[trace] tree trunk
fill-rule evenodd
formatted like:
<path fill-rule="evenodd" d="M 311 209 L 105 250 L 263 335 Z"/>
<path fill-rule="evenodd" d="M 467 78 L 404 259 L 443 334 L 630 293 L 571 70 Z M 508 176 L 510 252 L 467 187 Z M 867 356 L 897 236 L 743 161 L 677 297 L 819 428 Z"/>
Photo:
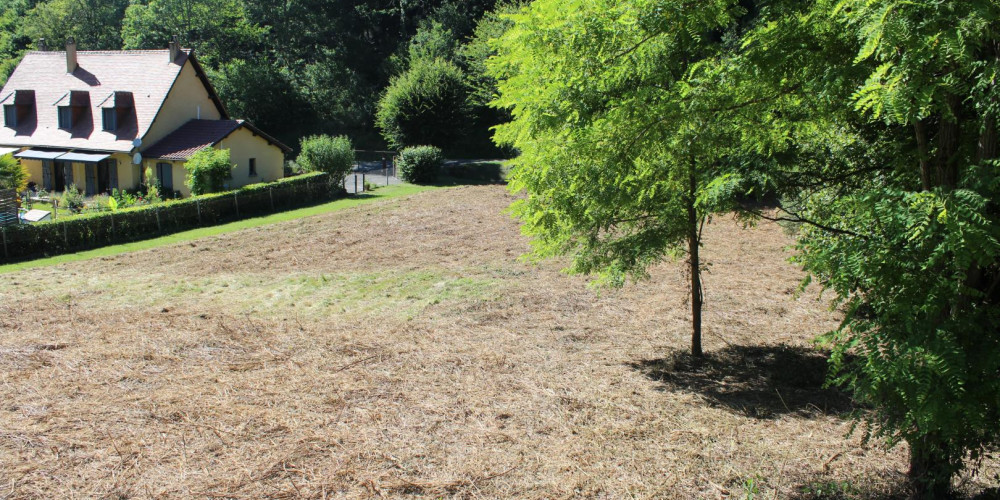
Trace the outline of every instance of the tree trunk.
<path fill-rule="evenodd" d="M 940 442 L 936 434 L 930 434 L 909 442 L 910 450 L 910 469 L 908 475 L 910 486 L 910 500 L 929 500 L 950 498 L 950 481 L 952 474 L 952 468 L 942 450 L 946 449 L 946 445 Z"/>
<path fill-rule="evenodd" d="M 703 353 L 701 340 L 702 306 L 703 301 L 700 270 L 699 245 L 700 245 L 699 220 L 695 204 L 697 192 L 697 182 L 694 159 L 692 157 L 689 175 L 690 184 L 687 202 L 688 220 L 688 234 L 689 258 L 691 281 L 692 335 L 691 353 L 693 357 L 702 357 Z"/>
<path fill-rule="evenodd" d="M 936 164 L 938 185 L 950 190 L 955 188 L 959 179 L 958 170 L 958 159 L 961 131 L 961 101 L 957 95 L 949 95 L 946 99 L 952 116 L 942 115 L 938 137 L 938 146 Z"/>
<path fill-rule="evenodd" d="M 917 141 L 922 189 L 929 192 L 932 188 L 931 179 L 929 149 L 926 131 L 926 126 L 924 120 L 919 120 L 914 123 L 915 136 Z"/>

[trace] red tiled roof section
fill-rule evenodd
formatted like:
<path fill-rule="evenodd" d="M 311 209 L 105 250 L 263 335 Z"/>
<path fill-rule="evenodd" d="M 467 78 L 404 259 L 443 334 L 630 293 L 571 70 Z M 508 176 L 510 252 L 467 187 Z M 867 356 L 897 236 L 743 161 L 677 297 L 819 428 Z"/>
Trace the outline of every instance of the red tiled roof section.
<path fill-rule="evenodd" d="M 197 151 L 214 145 L 245 124 L 243 120 L 199 120 L 195 119 L 188 122 L 147 149 L 142 155 L 147 158 L 175 160 L 186 160 Z"/>
<path fill-rule="evenodd" d="M 134 51 L 77 51 L 78 68 L 72 73 L 66 73 L 66 52 L 28 52 L 0 92 L 0 99 L 18 90 L 33 90 L 35 94 L 34 112 L 14 129 L 0 126 L 0 144 L 115 151 L 130 151 L 135 138 L 144 137 L 190 54 L 190 50 L 182 50 L 176 60 L 170 61 L 169 50 L 138 50 Z M 115 92 L 132 92 L 134 100 L 133 113 L 125 117 L 114 132 L 102 131 L 101 110 L 94 107 Z M 84 113 L 71 130 L 58 129 L 56 102 L 72 91 L 89 91 L 90 113 Z"/>

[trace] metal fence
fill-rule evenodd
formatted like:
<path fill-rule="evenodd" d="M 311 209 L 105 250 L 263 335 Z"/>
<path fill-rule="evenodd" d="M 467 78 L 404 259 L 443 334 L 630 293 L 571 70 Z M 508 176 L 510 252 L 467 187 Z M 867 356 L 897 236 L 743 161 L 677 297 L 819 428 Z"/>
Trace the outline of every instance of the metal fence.
<path fill-rule="evenodd" d="M 15 224 L 19 223 L 18 198 L 16 191 L 12 189 L 8 189 L 6 190 L 0 190 L 0 226 Z"/>

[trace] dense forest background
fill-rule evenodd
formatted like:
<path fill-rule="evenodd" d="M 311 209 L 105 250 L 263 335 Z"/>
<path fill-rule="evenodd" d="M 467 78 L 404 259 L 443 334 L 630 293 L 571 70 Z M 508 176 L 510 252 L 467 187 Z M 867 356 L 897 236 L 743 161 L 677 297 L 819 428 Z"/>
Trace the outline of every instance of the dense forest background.
<path fill-rule="evenodd" d="M 160 49 L 176 34 L 184 47 L 194 48 L 232 116 L 248 119 L 293 147 L 305 136 L 315 134 L 347 134 L 359 149 L 378 149 L 388 146 L 375 125 L 379 99 L 394 80 L 402 80 L 412 68 L 430 60 L 458 70 L 464 80 L 460 100 L 452 107 L 460 113 L 448 119 L 455 127 L 448 144 L 437 144 L 458 155 L 497 154 L 489 139 L 489 127 L 498 121 L 497 112 L 485 106 L 492 94 L 493 82 L 483 76 L 484 63 L 490 52 L 485 39 L 500 19 L 490 14 L 501 0 L 0 0 L 0 83 L 5 82 L 26 50 L 37 50 L 41 38 L 49 50 L 63 50 L 67 37 L 75 37 L 79 50 Z"/>

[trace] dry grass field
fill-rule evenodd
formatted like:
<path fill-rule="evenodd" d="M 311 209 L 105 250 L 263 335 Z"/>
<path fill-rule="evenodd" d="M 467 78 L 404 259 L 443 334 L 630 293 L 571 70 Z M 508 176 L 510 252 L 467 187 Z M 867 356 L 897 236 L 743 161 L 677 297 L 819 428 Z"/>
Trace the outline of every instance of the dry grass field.
<path fill-rule="evenodd" d="M 746 231 L 730 219 L 718 218 L 706 229 L 706 336 L 707 362 L 696 364 L 683 354 L 688 345 L 689 314 L 682 263 L 666 263 L 652 270 L 651 280 L 619 290 L 592 291 L 584 278 L 562 275 L 558 261 L 536 267 L 516 260 L 528 247 L 515 222 L 501 212 L 512 199 L 500 186 L 438 190 L 358 208 L 152 250 L 0 276 L 0 498 L 369 498 L 373 497 L 562 498 L 877 498 L 899 494 L 906 463 L 904 446 L 888 452 L 849 436 L 851 401 L 841 393 L 821 388 L 824 357 L 813 349 L 811 338 L 833 327 L 839 318 L 812 289 L 795 299 L 802 273 L 787 261 L 789 239 L 773 224 Z M 991 461 L 980 476 L 961 479 L 968 496 L 996 484 L 997 465 Z"/>

